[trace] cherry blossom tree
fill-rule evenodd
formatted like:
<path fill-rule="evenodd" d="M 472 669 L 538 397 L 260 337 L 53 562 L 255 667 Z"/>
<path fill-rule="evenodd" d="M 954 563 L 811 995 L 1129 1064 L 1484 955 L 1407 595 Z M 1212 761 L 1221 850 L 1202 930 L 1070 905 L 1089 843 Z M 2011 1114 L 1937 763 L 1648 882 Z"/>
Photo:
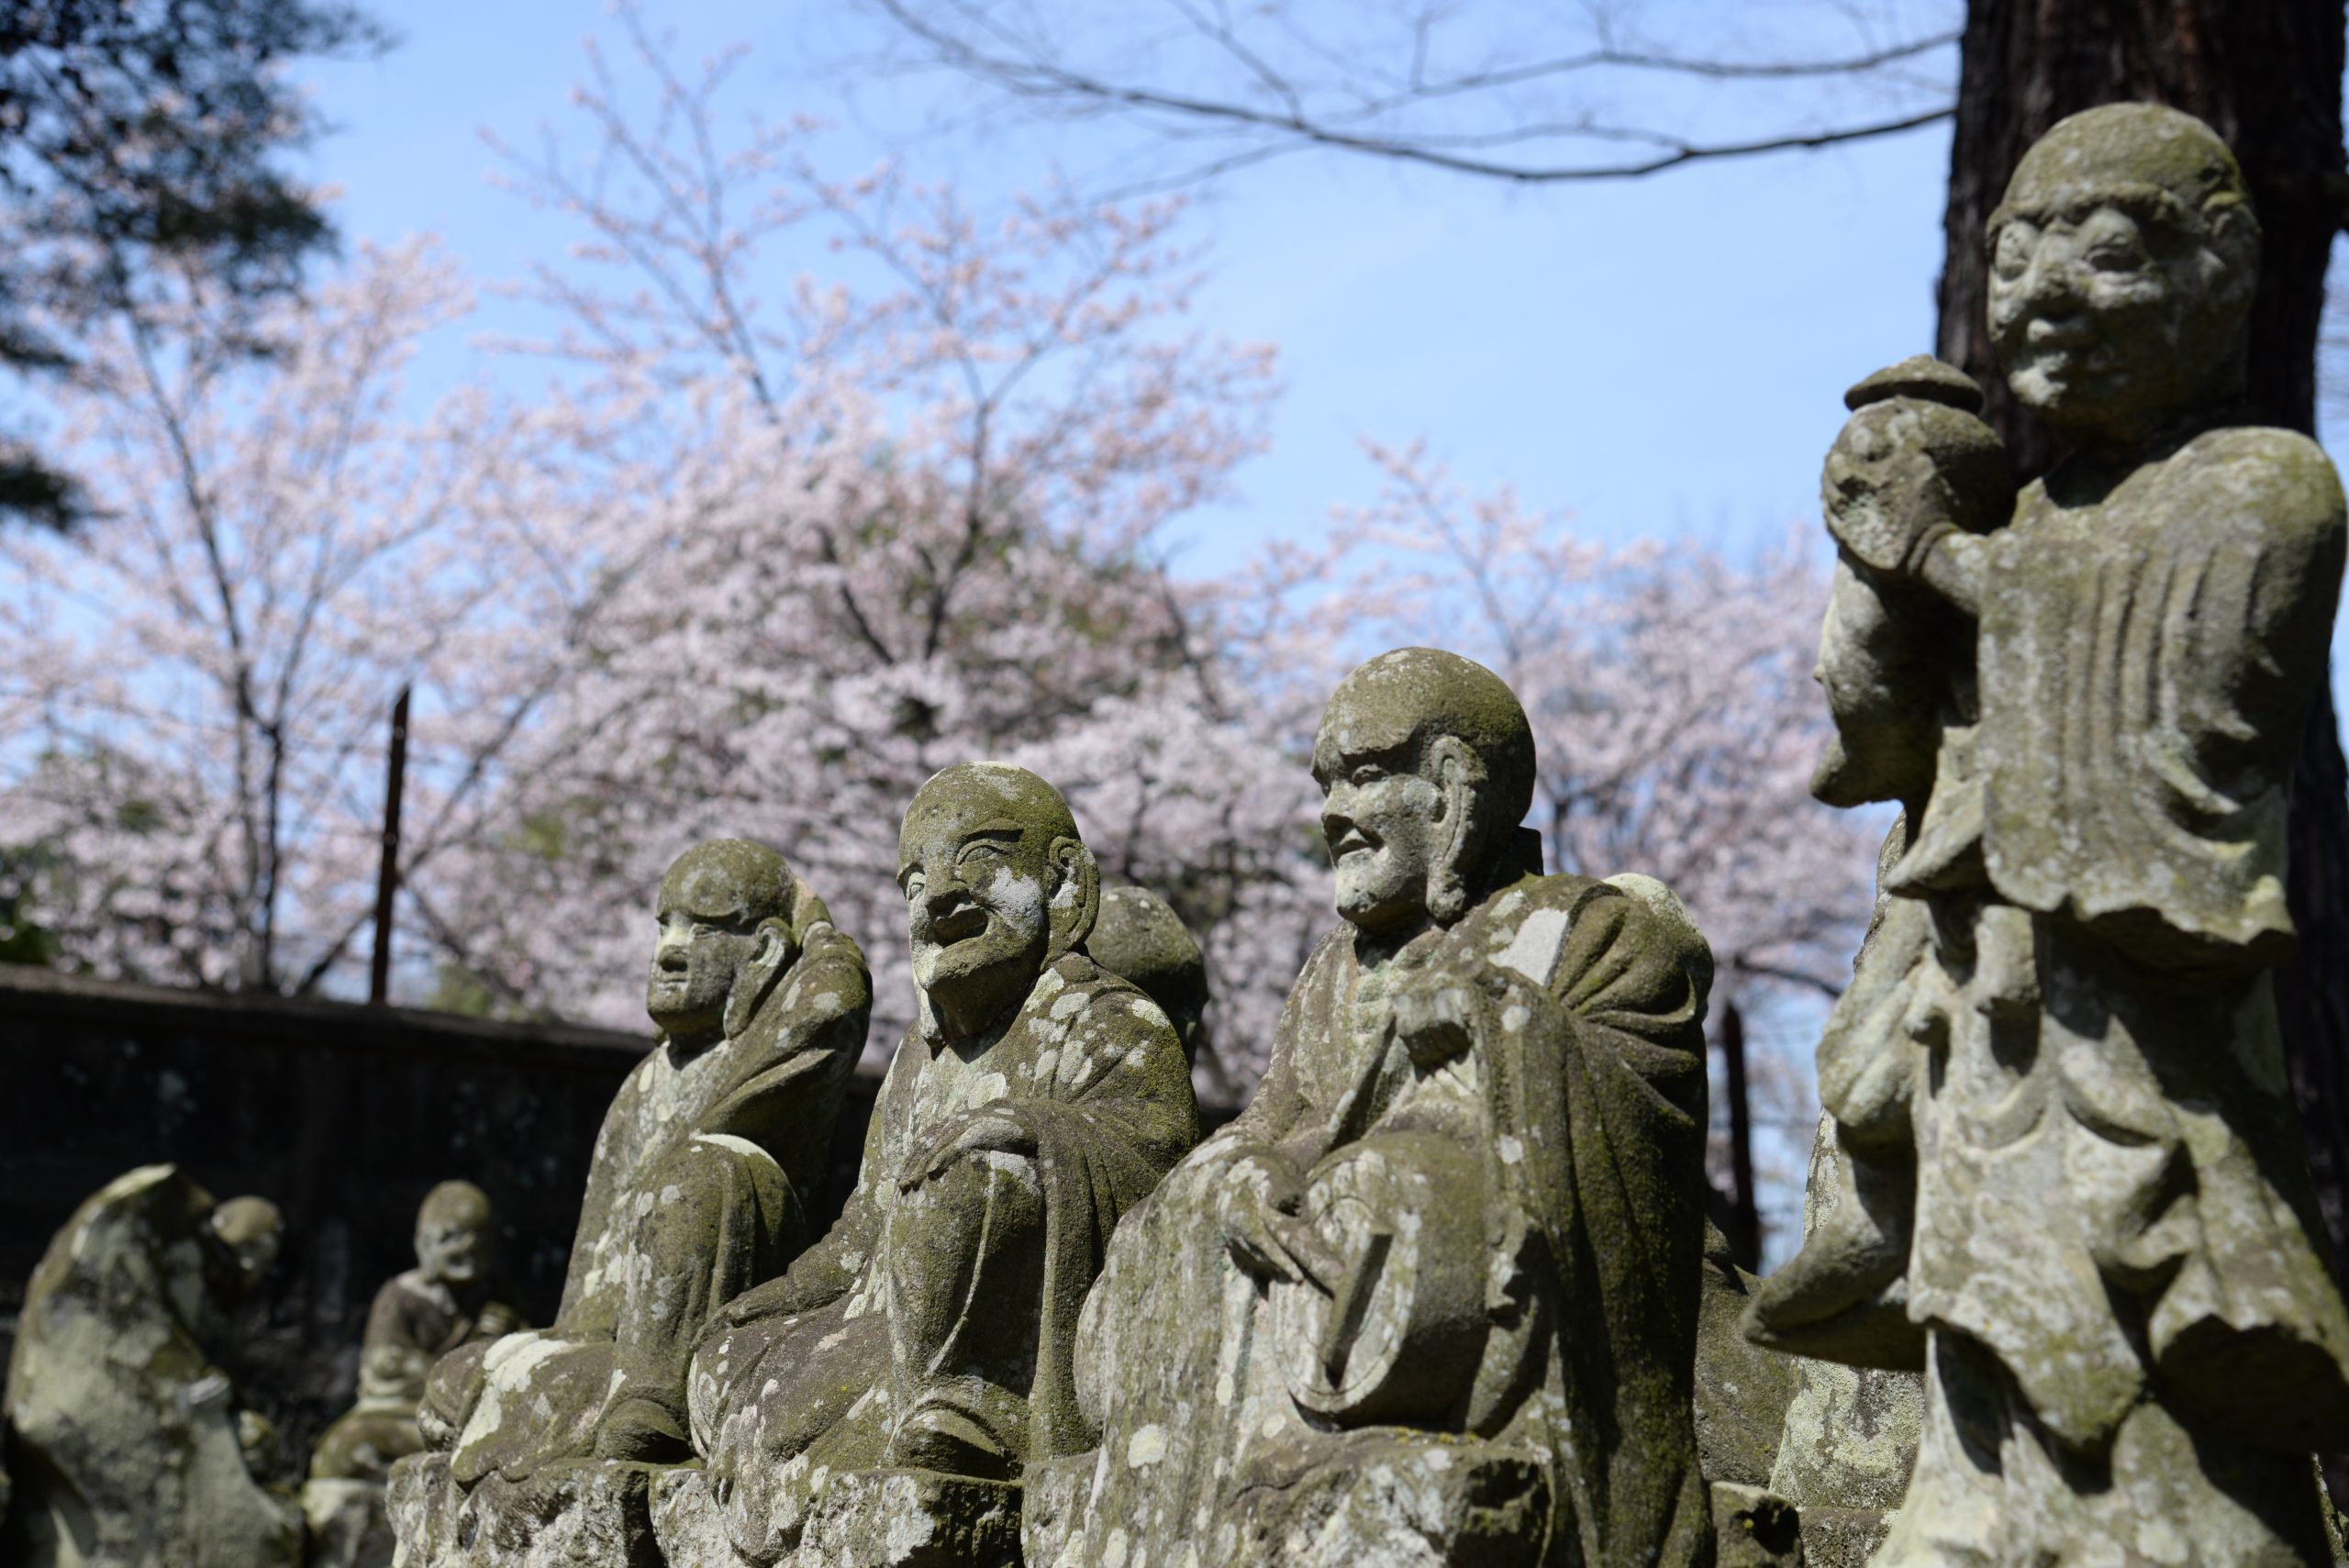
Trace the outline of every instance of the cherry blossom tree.
<path fill-rule="evenodd" d="M 377 832 L 384 717 L 395 691 L 411 683 L 431 708 L 467 716 L 421 777 L 417 857 L 440 848 L 439 828 L 526 718 L 546 672 L 529 658 L 561 584 L 533 566 L 543 550 L 480 503 L 513 469 L 518 431 L 475 389 L 456 393 L 418 420 L 403 412 L 406 371 L 423 336 L 462 316 L 469 298 L 454 270 L 428 243 L 362 251 L 348 272 L 302 302 L 278 300 L 253 324 L 264 358 L 185 351 L 208 335 L 146 312 L 123 314 L 93 344 L 83 373 L 58 410 L 99 518 L 78 535 L 0 534 L 0 615 L 14 657 L 0 683 L 0 854 L 18 922 L 40 928 L 68 961 L 105 973 L 203 985 L 306 992 L 327 980 L 367 928 Z M 198 314 L 205 302 L 190 293 L 176 308 Z"/>

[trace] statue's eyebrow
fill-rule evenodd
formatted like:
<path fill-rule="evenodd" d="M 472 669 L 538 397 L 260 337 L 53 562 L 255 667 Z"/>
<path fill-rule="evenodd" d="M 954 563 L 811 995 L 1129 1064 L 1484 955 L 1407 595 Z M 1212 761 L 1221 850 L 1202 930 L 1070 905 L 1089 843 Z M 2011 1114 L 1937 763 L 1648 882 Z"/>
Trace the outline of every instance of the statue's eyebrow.
<path fill-rule="evenodd" d="M 966 843 L 975 840 L 1008 840 L 1016 843 L 1022 835 L 1022 829 L 1017 823 L 1002 820 L 982 824 L 968 830 L 963 836 L 962 841 Z"/>

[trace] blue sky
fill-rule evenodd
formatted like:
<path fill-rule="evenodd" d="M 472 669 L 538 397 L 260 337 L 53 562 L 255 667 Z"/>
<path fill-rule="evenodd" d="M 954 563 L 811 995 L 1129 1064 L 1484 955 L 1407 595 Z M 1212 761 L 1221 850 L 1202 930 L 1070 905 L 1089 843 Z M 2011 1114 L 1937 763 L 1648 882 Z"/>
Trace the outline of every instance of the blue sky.
<path fill-rule="evenodd" d="M 1692 536 L 1738 551 L 1777 540 L 1790 520 L 1813 517 L 1819 460 L 1841 420 L 1840 390 L 1876 366 L 1931 347 L 1947 139 L 1933 128 L 1834 150 L 1720 162 L 1638 182 L 1528 190 L 1329 156 L 1285 159 L 1230 182 L 1198 200 L 1190 232 L 1212 245 L 1197 318 L 1235 337 L 1279 343 L 1285 384 L 1270 451 L 1242 470 L 1239 502 L 1190 519 L 1184 566 L 1208 572 L 1237 564 L 1261 537 L 1318 530 L 1333 503 L 1367 501 L 1375 484 L 1357 440 L 1423 439 L 1473 488 L 1509 480 L 1531 504 L 1573 508 L 1578 526 L 1602 537 Z M 350 236 L 385 239 L 430 228 L 481 278 L 512 277 L 573 238 L 563 223 L 491 186 L 484 128 L 528 146 L 544 124 L 563 130 L 583 36 L 612 31 L 599 6 L 551 0 L 377 0 L 406 41 L 384 59 L 312 72 L 321 109 L 340 127 L 309 159 L 310 172 L 344 189 L 338 216 Z M 844 10 L 829 6 L 649 5 L 654 21 L 677 28 L 688 54 L 740 36 L 752 43 L 737 99 L 771 116 L 807 111 L 846 122 L 833 142 L 845 167 L 897 146 L 915 172 L 990 190 L 1039 182 L 1056 162 L 1082 161 L 1098 128 L 1011 132 L 989 140 L 904 135 L 944 83 L 866 83 L 852 101 L 838 90 Z M 451 343 L 422 363 L 420 393 L 467 373 L 473 356 Z M 520 307 L 490 300 L 475 328 L 508 327 Z"/>

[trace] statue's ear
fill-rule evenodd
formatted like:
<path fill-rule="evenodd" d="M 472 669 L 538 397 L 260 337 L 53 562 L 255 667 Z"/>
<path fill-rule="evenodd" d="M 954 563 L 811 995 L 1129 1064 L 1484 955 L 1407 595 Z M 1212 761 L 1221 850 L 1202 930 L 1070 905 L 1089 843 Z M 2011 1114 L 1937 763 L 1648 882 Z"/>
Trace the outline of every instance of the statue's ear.
<path fill-rule="evenodd" d="M 1055 880 L 1048 908 L 1050 937 L 1046 962 L 1053 962 L 1081 946 L 1090 933 L 1097 918 L 1099 904 L 1099 872 L 1093 852 L 1076 839 L 1063 836 L 1054 839 L 1049 856 Z"/>
<path fill-rule="evenodd" d="M 1429 869 L 1428 909 L 1431 917 L 1440 925 L 1450 925 L 1464 915 L 1485 840 L 1484 806 L 1485 769 L 1473 749 L 1455 736 L 1437 736 L 1428 743 L 1422 766 L 1441 790 L 1442 800 L 1436 854 Z"/>
<path fill-rule="evenodd" d="M 755 1016 L 797 953 L 790 922 L 786 917 L 770 917 L 760 922 L 752 953 L 737 976 L 727 1000 L 722 1027 L 727 1038 L 736 1038 L 748 1030 Z"/>

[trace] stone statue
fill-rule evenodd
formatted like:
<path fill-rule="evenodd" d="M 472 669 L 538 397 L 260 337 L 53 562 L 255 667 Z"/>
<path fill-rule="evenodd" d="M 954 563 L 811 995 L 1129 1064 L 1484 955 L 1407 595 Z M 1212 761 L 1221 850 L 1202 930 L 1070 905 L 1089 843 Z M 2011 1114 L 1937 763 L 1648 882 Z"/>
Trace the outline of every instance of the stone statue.
<path fill-rule="evenodd" d="M 1316 949 L 1291 995 L 1263 1083 L 1242 1115 L 1187 1158 L 1118 1230 L 1076 1340 L 1080 1415 L 1096 1447 L 1031 1477 L 1025 1540 L 1034 1568 L 1129 1565 L 1709 1563 L 1713 1535 L 1690 1413 L 1704 1235 L 1705 1013 L 1710 951 L 1670 893 L 1650 879 L 1541 875 L 1539 839 L 1521 827 L 1535 777 L 1532 733 L 1516 696 L 1488 670 L 1447 652 L 1406 648 L 1353 672 L 1330 701 L 1312 754 L 1342 925 Z"/>
<path fill-rule="evenodd" d="M 1119 1219 L 1197 1140 L 1197 1111 L 1180 1040 L 1159 1005 L 1086 955 L 1099 905 L 1097 869 L 1060 793 L 1027 770 L 985 762 L 948 769 L 927 782 L 908 807 L 900 837 L 899 881 L 907 901 L 918 1018 L 895 1054 L 868 1130 L 857 1186 L 836 1227 L 779 1278 L 731 1303 L 704 1337 L 693 1361 L 693 1428 L 707 1473 L 683 1473 L 655 1504 L 655 1526 L 673 1568 L 748 1562 L 1017 1563 L 1023 1474 L 1035 1463 L 1084 1444 L 1071 1368 L 1077 1311 Z"/>
<path fill-rule="evenodd" d="M 662 883 L 646 1002 L 660 1040 L 620 1088 L 598 1134 L 562 1304 L 551 1329 L 463 1344 L 436 1363 L 418 1418 L 435 1464 L 411 1460 L 395 1468 L 391 1506 L 404 1549 L 412 1562 L 495 1561 L 611 1482 L 607 1503 L 628 1516 L 619 1527 L 599 1513 L 592 1530 L 642 1525 L 642 1477 L 580 1468 L 580 1462 L 664 1462 L 687 1459 L 685 1378 L 694 1337 L 719 1307 L 779 1273 L 805 1242 L 803 1195 L 823 1174 L 846 1082 L 863 1044 L 871 986 L 861 950 L 830 924 L 824 904 L 770 848 L 743 840 L 717 840 L 681 854 Z"/>
<path fill-rule="evenodd" d="M 1085 943 L 1087 952 L 1104 970 L 1140 987 L 1166 1014 L 1180 1039 L 1186 1059 L 1196 1061 L 1204 1027 L 1208 987 L 1204 957 L 1197 941 L 1170 905 L 1157 894 L 1136 884 L 1103 887 L 1097 920 Z"/>
<path fill-rule="evenodd" d="M 2252 424 L 2241 404 L 2259 233 L 2233 157 L 2200 121 L 2155 106 L 2121 105 L 2065 119 L 2026 154 L 1991 222 L 1990 327 L 2010 389 L 2075 448 L 1995 526 L 1996 464 L 1863 405 L 1830 462 L 1828 514 L 1846 566 L 1883 612 L 1874 636 L 1826 636 L 1820 673 L 1845 741 L 1889 762 L 1842 796 L 1900 800 L 1875 927 L 1819 1052 L 1838 1199 L 1748 1312 L 1756 1339 L 1858 1366 L 1926 1368 L 1922 1436 L 1907 1497 L 1876 1561 L 2250 1564 L 2327 1560 L 2308 1452 L 2349 1447 L 2349 1318 L 2324 1259 L 2285 1072 L 2270 977 L 2295 940 L 2286 905 L 2286 806 L 2295 757 L 2324 666 L 2343 559 L 2343 494 L 2322 451 L 2300 435 Z M 1928 725 L 1886 725 L 1870 717 L 1868 693 L 1910 681 Z"/>
<path fill-rule="evenodd" d="M 173 1165 L 134 1169 L 85 1201 L 50 1245 L 28 1288 L 6 1375 L 6 1418 L 15 1491 L 0 1536 L 0 1560 L 16 1568 L 290 1568 L 302 1561 L 301 1512 L 292 1496 L 262 1484 L 275 1444 L 267 1421 L 243 1407 L 221 1365 L 233 1305 L 265 1275 L 278 1251 L 283 1221 L 273 1204 L 250 1196 L 218 1204 Z"/>
<path fill-rule="evenodd" d="M 425 1447 L 416 1416 L 430 1369 L 440 1356 L 468 1343 L 485 1343 L 525 1325 L 519 1312 L 496 1298 L 493 1217 L 487 1195 L 469 1182 L 449 1180 L 431 1188 L 419 1208 L 413 1237 L 417 1265 L 385 1283 L 373 1300 L 362 1340 L 356 1404 L 328 1429 L 313 1451 L 303 1498 L 310 1533 L 309 1568 L 376 1568 L 390 1562 L 392 1541 L 382 1486 L 393 1462 Z"/>
<path fill-rule="evenodd" d="M 313 1452 L 308 1473 L 313 1480 L 383 1481 L 393 1462 L 425 1447 L 416 1419 L 429 1373 L 440 1357 L 467 1343 L 486 1343 L 525 1325 L 518 1310 L 494 1298 L 495 1238 L 487 1195 L 469 1182 L 448 1181 L 432 1187 L 418 1210 L 413 1240 L 417 1264 L 385 1283 L 373 1300 L 362 1340 L 357 1405 L 328 1428 Z"/>

